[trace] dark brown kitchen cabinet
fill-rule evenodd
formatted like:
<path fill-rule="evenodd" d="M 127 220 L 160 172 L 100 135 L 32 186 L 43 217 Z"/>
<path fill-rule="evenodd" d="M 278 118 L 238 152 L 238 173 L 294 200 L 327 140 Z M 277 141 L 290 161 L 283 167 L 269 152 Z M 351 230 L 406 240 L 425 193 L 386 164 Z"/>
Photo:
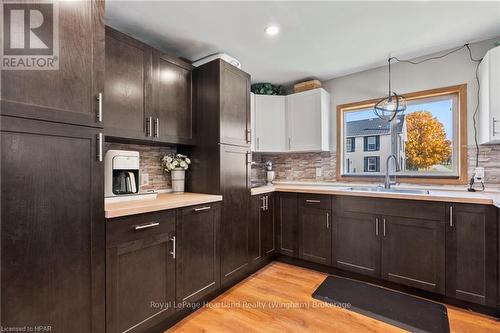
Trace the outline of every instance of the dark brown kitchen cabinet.
<path fill-rule="evenodd" d="M 176 240 L 175 236 L 176 218 L 175 210 L 165 211 L 117 218 L 106 221 L 106 319 L 107 327 L 106 332 L 114 333 L 119 332 L 141 332 L 159 323 L 175 311 L 175 276 Z"/>
<path fill-rule="evenodd" d="M 176 297 L 178 303 L 191 302 L 199 301 L 198 300 L 211 292 L 220 288 L 220 255 L 218 247 L 220 222 L 221 216 L 220 204 L 216 203 L 211 203 L 202 205 L 184 208 L 177 210 L 176 233 L 177 256 L 176 271 Z"/>
<path fill-rule="evenodd" d="M 244 146 L 248 146 L 251 140 L 250 125 L 250 75 L 244 72 L 222 60 L 215 60 L 196 68 L 193 72 L 194 94 L 198 100 L 196 106 L 196 118 L 198 133 L 196 133 L 197 142 L 207 145 L 217 143 Z"/>
<path fill-rule="evenodd" d="M 260 195 L 255 195 L 251 197 L 251 208 L 249 226 L 249 254 L 251 262 L 258 262 L 274 253 L 275 246 L 274 231 L 274 198 L 271 192 Z"/>
<path fill-rule="evenodd" d="M 173 58 L 155 51 L 153 54 L 153 70 L 155 77 L 153 84 L 153 94 L 155 115 L 153 121 L 153 135 L 157 140 L 170 143 L 193 144 L 192 88 L 192 72 L 193 66 L 179 59 Z"/>
<path fill-rule="evenodd" d="M 302 259 L 318 263 L 327 265 L 331 264 L 332 246 L 332 222 L 331 197 L 326 195 L 302 195 L 300 199 L 301 203 L 299 206 L 299 255 Z"/>
<path fill-rule="evenodd" d="M 443 221 L 383 216 L 379 232 L 382 236 L 382 251 L 381 274 L 382 278 L 394 282 L 437 293 L 444 294 L 445 290 L 445 226 Z"/>
<path fill-rule="evenodd" d="M 152 94 L 152 48 L 141 42 L 111 28 L 106 26 L 105 62 L 106 66 L 103 106 L 103 118 L 106 136 L 134 139 L 141 139 L 152 138 L 153 117 Z"/>
<path fill-rule="evenodd" d="M 379 217 L 372 214 L 349 212 L 345 212 L 333 218 L 333 265 L 338 268 L 376 277 L 380 277 L 381 244 L 380 246 L 381 221 Z"/>
<path fill-rule="evenodd" d="M 97 98 L 103 91 L 104 57 L 104 26 L 103 22 L 104 8 L 104 1 L 97 0 L 72 2 L 58 1 L 56 12 L 58 19 L 58 34 L 52 37 L 58 44 L 58 69 L 52 70 L 1 70 L 2 87 L 1 92 L 1 113 L 5 115 L 82 125 L 101 126 L 97 117 L 99 109 L 99 104 Z"/>
<path fill-rule="evenodd" d="M 105 246 L 104 242 L 103 171 L 102 162 L 98 161 L 98 130 L 94 128 L 3 116 L 0 121 L 1 127 L 1 296 L 1 313 L 2 327 L 33 327 L 41 325 L 50 326 L 53 332 L 105 332 L 104 280 Z"/>
<path fill-rule="evenodd" d="M 244 276 L 249 261 L 248 252 L 248 224 L 249 200 L 248 196 L 249 190 L 249 178 L 251 157 L 249 148 L 243 147 L 224 145 L 220 145 L 220 158 L 221 164 L 227 166 L 220 169 L 221 184 L 223 185 L 222 195 L 224 199 L 223 220 L 221 231 L 221 266 L 222 284 L 228 284 Z"/>
<path fill-rule="evenodd" d="M 277 252 L 294 257 L 298 257 L 299 254 L 298 249 L 298 231 L 299 227 L 298 218 L 298 195 L 295 193 L 279 193 L 277 196 L 276 206 L 277 226 L 276 240 L 277 246 Z"/>
<path fill-rule="evenodd" d="M 497 233 L 497 220 L 495 207 L 470 204 L 449 204 L 447 208 L 446 239 L 446 256 L 447 260 L 446 273 L 446 294 L 455 298 L 480 304 L 494 306 L 497 295 L 497 273 L 496 269 L 497 257 L 496 241 Z"/>

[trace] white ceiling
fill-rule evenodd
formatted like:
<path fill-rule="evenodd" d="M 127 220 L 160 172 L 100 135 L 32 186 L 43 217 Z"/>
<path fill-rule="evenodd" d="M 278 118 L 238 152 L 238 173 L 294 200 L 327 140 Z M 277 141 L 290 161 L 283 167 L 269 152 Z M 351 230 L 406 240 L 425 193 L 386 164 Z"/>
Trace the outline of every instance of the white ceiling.
<path fill-rule="evenodd" d="M 323 2 L 289 1 L 243 2 L 239 1 L 223 2 L 205 1 L 201 2 L 181 1 L 112 1 L 106 1 L 106 20 L 107 24 L 174 55 L 183 57 L 192 61 L 216 52 L 225 52 L 235 57 L 242 63 L 243 69 L 251 74 L 253 82 L 267 81 L 280 84 L 289 83 L 306 78 L 316 78 L 324 80 L 383 65 L 389 55 L 408 57 L 423 55 L 461 45 L 466 42 L 477 41 L 500 36 L 500 1 L 480 2 L 475 1 L 461 2 Z M 268 37 L 263 31 L 269 24 L 278 24 L 282 30 L 277 37 Z"/>

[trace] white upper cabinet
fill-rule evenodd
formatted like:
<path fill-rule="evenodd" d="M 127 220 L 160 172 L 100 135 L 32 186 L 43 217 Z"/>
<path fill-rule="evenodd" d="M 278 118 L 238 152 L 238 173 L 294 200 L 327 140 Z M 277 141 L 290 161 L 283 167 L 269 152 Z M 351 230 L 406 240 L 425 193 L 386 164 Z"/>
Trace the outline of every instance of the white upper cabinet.
<path fill-rule="evenodd" d="M 286 112 L 287 124 L 287 138 L 288 150 L 295 152 L 318 151 L 329 151 L 329 125 L 330 95 L 322 88 L 311 90 L 290 95 L 287 96 L 287 108 Z"/>
<path fill-rule="evenodd" d="M 480 108 L 478 120 L 479 120 L 478 140 L 480 144 L 500 144 L 500 45 L 490 50 L 485 56 L 480 66 Z"/>
<path fill-rule="evenodd" d="M 254 151 L 259 152 L 279 152 L 286 151 L 286 96 L 259 95 L 255 95 L 255 144 Z"/>
<path fill-rule="evenodd" d="M 255 146 L 256 148 L 256 138 L 255 131 L 256 133 L 255 118 L 255 94 L 251 92 L 250 95 L 250 104 L 251 124 L 251 146 L 250 144 L 251 151 L 256 151 Z"/>

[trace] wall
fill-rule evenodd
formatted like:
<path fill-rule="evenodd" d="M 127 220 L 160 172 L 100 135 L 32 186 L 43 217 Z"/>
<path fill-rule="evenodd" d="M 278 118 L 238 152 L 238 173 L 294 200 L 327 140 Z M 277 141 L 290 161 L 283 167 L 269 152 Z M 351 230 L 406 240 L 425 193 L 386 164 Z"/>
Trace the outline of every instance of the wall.
<path fill-rule="evenodd" d="M 105 147 L 105 152 L 111 149 L 116 150 L 127 150 L 138 151 L 140 155 L 140 174 L 149 174 L 149 184 L 144 186 L 140 186 L 140 192 L 144 192 L 150 190 L 166 190 L 171 189 L 171 182 L 170 175 L 162 170 L 160 158 L 167 154 L 176 152 L 175 148 L 171 147 L 130 144 L 114 143 L 106 142 Z"/>
<path fill-rule="evenodd" d="M 323 167 L 323 177 L 319 177 L 318 180 L 335 180 L 335 168 L 331 169 L 336 163 L 335 159 L 336 139 L 336 109 L 338 105 L 371 99 L 378 98 L 387 94 L 387 65 L 323 82 L 323 86 L 331 95 L 331 141 L 332 153 L 282 154 L 269 155 L 255 154 L 255 160 L 272 160 L 278 163 L 292 163 L 288 166 L 277 165 L 277 179 L 296 180 L 316 180 L 314 167 Z M 477 101 L 477 84 L 475 78 L 475 64 L 470 61 L 467 50 L 463 49 L 442 59 L 434 60 L 418 65 L 413 65 L 405 63 L 395 63 L 391 66 L 393 90 L 401 94 L 467 83 L 468 144 L 470 173 L 475 163 L 475 148 L 473 144 L 473 126 L 472 117 Z M 500 146 L 480 146 L 480 165 L 486 168 L 486 183 L 500 185 Z M 490 48 L 494 47 L 494 43 L 500 40 L 500 37 L 470 45 L 474 58 L 481 58 Z M 257 176 L 262 177 L 261 172 L 253 172 Z"/>

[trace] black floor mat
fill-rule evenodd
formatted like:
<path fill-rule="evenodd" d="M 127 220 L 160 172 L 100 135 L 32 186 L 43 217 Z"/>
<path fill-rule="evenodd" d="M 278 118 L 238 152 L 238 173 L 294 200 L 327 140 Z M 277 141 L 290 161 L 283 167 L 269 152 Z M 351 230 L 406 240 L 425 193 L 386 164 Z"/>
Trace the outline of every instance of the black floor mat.
<path fill-rule="evenodd" d="M 370 284 L 336 276 L 328 276 L 313 294 L 313 298 L 345 307 L 348 309 L 412 332 L 450 333 L 447 310 L 446 307 L 441 304 L 415 297 L 410 295 L 376 286 Z"/>

